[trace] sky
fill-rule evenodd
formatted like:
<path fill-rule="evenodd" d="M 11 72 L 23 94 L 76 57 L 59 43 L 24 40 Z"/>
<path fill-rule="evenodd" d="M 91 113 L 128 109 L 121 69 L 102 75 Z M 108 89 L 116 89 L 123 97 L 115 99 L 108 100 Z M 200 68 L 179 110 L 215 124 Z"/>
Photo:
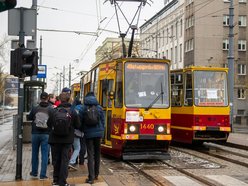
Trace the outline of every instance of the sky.
<path fill-rule="evenodd" d="M 51 91 L 56 85 L 56 74 L 62 72 L 63 65 L 65 67 L 66 75 L 68 80 L 69 63 L 72 67 L 72 83 L 79 81 L 77 73 L 81 71 L 88 71 L 95 60 L 95 51 L 97 47 L 101 46 L 106 37 L 119 37 L 119 35 L 112 32 L 102 32 L 98 37 L 89 35 L 79 34 L 67 32 L 41 31 L 37 30 L 37 48 L 40 48 L 40 38 L 42 35 L 42 64 L 47 65 L 47 92 Z M 38 7 L 37 24 L 37 29 L 68 31 L 76 31 L 96 33 L 99 27 L 116 32 L 119 31 L 114 7 L 109 0 L 37 0 Z M 163 8 L 164 0 L 148 0 L 148 4 L 142 7 L 138 27 L 142 25 L 145 21 L 149 19 Z M 121 9 L 130 23 L 138 7 L 139 3 L 135 2 L 131 2 L 117 1 L 121 8 Z M 0 41 L 4 36 L 8 35 L 8 11 L 0 13 Z M 30 8 L 32 5 L 32 0 L 17 0 L 17 4 L 16 8 L 23 7 Z M 121 32 L 126 32 L 128 25 L 120 11 L 118 12 L 121 28 Z M 6 72 L 9 72 L 10 65 L 9 62 L 4 66 Z M 18 36 L 8 36 L 14 39 L 18 39 Z M 10 51 L 10 41 L 9 43 L 8 54 Z M 68 81 L 66 81 L 64 85 L 68 86 Z M 26 40 L 32 37 L 25 37 Z M 130 38 L 129 34 L 126 38 Z"/>

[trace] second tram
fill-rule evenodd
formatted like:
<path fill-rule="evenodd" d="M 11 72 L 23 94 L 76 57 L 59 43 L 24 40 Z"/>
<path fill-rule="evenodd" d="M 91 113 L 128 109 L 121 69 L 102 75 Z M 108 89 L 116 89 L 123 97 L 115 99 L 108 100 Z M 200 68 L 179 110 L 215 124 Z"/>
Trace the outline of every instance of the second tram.
<path fill-rule="evenodd" d="M 171 110 L 170 101 L 169 60 L 163 59 L 129 58 L 123 58 L 101 63 L 95 67 L 82 77 L 81 82 L 82 98 L 88 91 L 93 91 L 96 95 L 98 100 L 104 111 L 106 123 L 105 131 L 105 135 L 101 145 L 101 149 L 102 153 L 114 156 L 125 160 L 136 159 L 169 159 L 168 147 L 171 140 L 170 125 Z"/>
<path fill-rule="evenodd" d="M 172 140 L 177 142 L 201 144 L 205 141 L 226 141 L 231 130 L 229 119 L 230 106 L 228 99 L 228 87 L 227 80 L 228 68 L 200 67 L 192 67 L 171 71 L 171 86 L 172 108 L 171 124 Z"/>

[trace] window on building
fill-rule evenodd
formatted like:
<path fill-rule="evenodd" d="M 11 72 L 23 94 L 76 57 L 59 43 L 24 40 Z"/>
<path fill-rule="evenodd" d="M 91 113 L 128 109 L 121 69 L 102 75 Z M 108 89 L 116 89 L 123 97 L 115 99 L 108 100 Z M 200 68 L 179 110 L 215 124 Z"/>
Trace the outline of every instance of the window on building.
<path fill-rule="evenodd" d="M 176 45 L 175 47 L 175 63 L 179 62 L 178 61 L 178 49 Z"/>
<path fill-rule="evenodd" d="M 224 40 L 223 41 L 223 50 L 228 50 L 229 48 L 229 41 L 230 40 L 226 39 Z"/>
<path fill-rule="evenodd" d="M 245 110 L 239 110 L 238 108 L 237 113 L 237 115 L 245 115 Z"/>
<path fill-rule="evenodd" d="M 239 16 L 239 26 L 243 27 L 246 26 L 246 16 Z"/>
<path fill-rule="evenodd" d="M 162 46 L 164 46 L 165 38 L 165 31 L 163 29 L 162 34 Z"/>
<path fill-rule="evenodd" d="M 173 37 L 174 33 L 174 28 L 172 24 L 171 29 L 171 37 Z M 171 39 L 171 41 L 172 41 L 172 40 Z"/>
<path fill-rule="evenodd" d="M 241 51 L 246 51 L 246 40 L 239 40 L 238 43 L 238 50 Z"/>
<path fill-rule="evenodd" d="M 173 61 L 173 48 L 171 48 L 171 59 L 169 60 Z"/>
<path fill-rule="evenodd" d="M 177 20 L 175 27 L 176 27 L 175 30 L 176 34 L 175 32 L 176 38 L 178 38 L 178 25 L 179 25 Z"/>
<path fill-rule="evenodd" d="M 229 16 L 228 15 L 224 15 L 223 18 L 223 25 L 225 26 L 229 26 Z"/>
<path fill-rule="evenodd" d="M 240 3 L 246 3 L 248 1 L 246 0 L 239 0 Z M 230 1 L 231 0 L 229 0 L 229 1 Z"/>
<path fill-rule="evenodd" d="M 169 36 L 169 29 L 167 28 L 166 43 L 167 44 L 168 44 Z"/>
<path fill-rule="evenodd" d="M 245 89 L 243 88 L 238 88 L 238 99 L 245 99 Z"/>
<path fill-rule="evenodd" d="M 182 62 L 182 44 L 180 44 L 179 51 L 179 62 Z"/>
<path fill-rule="evenodd" d="M 246 65 L 244 64 L 238 64 L 238 75 L 246 75 Z"/>
<path fill-rule="evenodd" d="M 182 36 L 183 30 L 183 22 L 181 18 L 180 23 L 180 36 Z"/>

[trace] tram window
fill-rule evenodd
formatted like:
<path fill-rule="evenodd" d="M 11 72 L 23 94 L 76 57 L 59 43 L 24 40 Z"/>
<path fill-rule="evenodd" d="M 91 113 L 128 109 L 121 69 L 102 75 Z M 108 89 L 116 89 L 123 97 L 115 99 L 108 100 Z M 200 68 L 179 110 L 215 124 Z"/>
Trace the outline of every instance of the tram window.
<path fill-rule="evenodd" d="M 192 96 L 193 98 L 192 89 L 192 75 L 191 73 L 187 73 L 186 75 L 185 84 L 186 85 L 185 88 L 186 86 L 185 92 L 186 90 L 185 94 L 185 98 L 184 105 L 187 106 L 191 106 L 193 105 L 193 101 Z"/>
<path fill-rule="evenodd" d="M 123 105 L 123 87 L 122 89 L 123 85 L 123 76 L 122 63 L 118 63 L 117 68 L 118 70 L 116 72 L 116 79 L 115 94 L 115 107 L 122 107 Z"/>
<path fill-rule="evenodd" d="M 171 84 L 174 84 L 174 74 L 171 74 Z"/>
<path fill-rule="evenodd" d="M 172 106 L 181 106 L 182 104 L 182 95 L 183 85 L 173 85 L 172 88 L 171 92 L 172 90 L 171 96 L 172 94 Z"/>
<path fill-rule="evenodd" d="M 176 84 L 178 84 L 182 83 L 182 74 L 176 74 L 176 80 L 175 78 Z"/>

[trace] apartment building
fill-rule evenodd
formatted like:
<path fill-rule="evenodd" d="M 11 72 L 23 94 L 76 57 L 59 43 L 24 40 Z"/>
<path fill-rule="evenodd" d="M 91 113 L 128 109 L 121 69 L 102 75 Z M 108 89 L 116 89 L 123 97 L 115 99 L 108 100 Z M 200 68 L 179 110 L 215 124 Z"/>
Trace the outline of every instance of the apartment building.
<path fill-rule="evenodd" d="M 227 58 L 229 46 L 229 14 L 230 0 L 213 0 L 209 1 L 205 0 L 164 0 L 164 7 L 155 15 L 140 27 L 140 31 L 141 53 L 143 57 L 165 57 L 171 60 L 171 69 L 176 69 L 191 65 L 200 66 L 207 66 L 226 67 L 228 62 Z M 248 35 L 247 28 L 248 4 L 247 0 L 233 0 L 234 10 L 234 91 L 234 123 L 240 125 L 248 125 L 248 105 L 247 90 L 248 86 L 247 65 L 248 61 L 247 44 Z"/>

